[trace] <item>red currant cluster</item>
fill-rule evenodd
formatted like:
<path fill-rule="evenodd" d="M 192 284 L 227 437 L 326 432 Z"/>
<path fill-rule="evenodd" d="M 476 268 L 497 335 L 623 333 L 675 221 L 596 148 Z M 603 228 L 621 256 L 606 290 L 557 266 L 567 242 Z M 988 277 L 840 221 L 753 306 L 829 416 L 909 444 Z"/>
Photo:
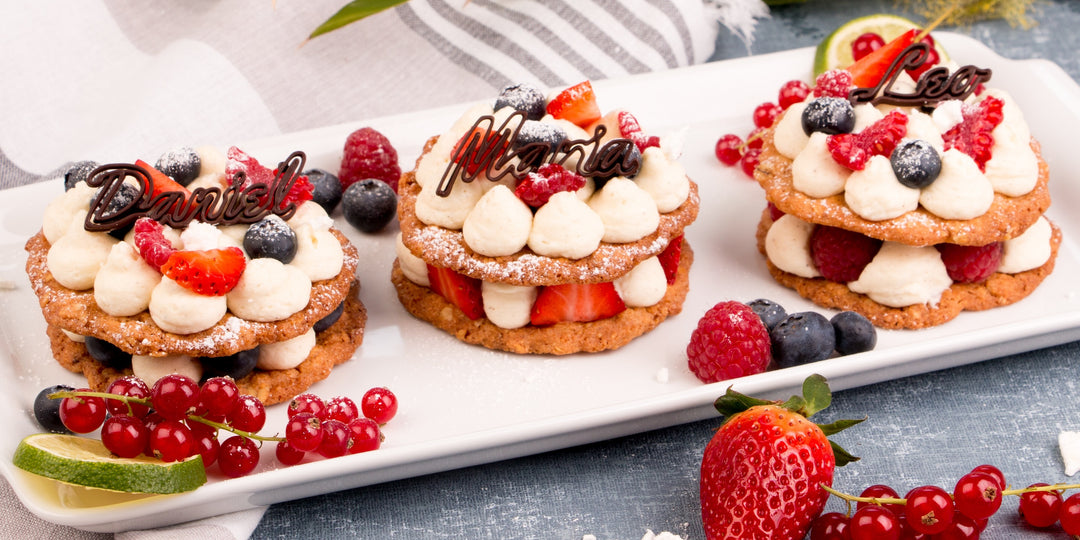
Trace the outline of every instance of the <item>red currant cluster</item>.
<path fill-rule="evenodd" d="M 826 488 L 829 492 L 850 502 L 856 502 L 856 511 L 851 515 L 835 512 L 823 514 L 814 521 L 810 534 L 810 540 L 897 540 L 901 539 L 946 540 L 971 540 L 979 538 L 989 519 L 1001 507 L 1003 495 L 1018 495 L 1020 499 L 1019 511 L 1024 520 L 1033 527 L 1044 528 L 1060 522 L 1062 529 L 1071 536 L 1080 535 L 1080 492 L 1063 500 L 1062 491 L 1080 486 L 1035 484 L 1023 489 L 1008 490 L 1002 471 L 991 465 L 979 465 L 958 480 L 952 493 L 936 486 L 922 486 L 912 489 L 902 499 L 891 487 L 879 484 L 868 487 L 857 497 Z"/>
<path fill-rule="evenodd" d="M 757 106 L 753 113 L 753 122 L 755 127 L 747 137 L 745 142 L 736 134 L 726 134 L 720 137 L 715 146 L 715 155 L 724 165 L 734 166 L 737 162 L 743 171 L 752 179 L 754 170 L 758 162 L 763 142 L 761 138 L 762 132 L 773 125 L 778 116 L 793 104 L 805 100 L 810 93 L 810 87 L 804 82 L 797 80 L 792 80 L 785 83 L 780 89 L 778 95 L 778 103 L 766 102 Z"/>
<path fill-rule="evenodd" d="M 395 416 L 397 409 L 397 398 L 389 389 L 379 387 L 368 390 L 362 398 L 360 408 L 350 398 L 341 396 L 325 401 L 313 394 L 300 394 L 289 403 L 288 418 L 283 439 L 276 444 L 276 456 L 278 461 L 286 465 L 292 465 L 300 462 L 308 452 L 315 452 L 324 457 L 330 458 L 378 449 L 384 439 L 379 428 Z"/>

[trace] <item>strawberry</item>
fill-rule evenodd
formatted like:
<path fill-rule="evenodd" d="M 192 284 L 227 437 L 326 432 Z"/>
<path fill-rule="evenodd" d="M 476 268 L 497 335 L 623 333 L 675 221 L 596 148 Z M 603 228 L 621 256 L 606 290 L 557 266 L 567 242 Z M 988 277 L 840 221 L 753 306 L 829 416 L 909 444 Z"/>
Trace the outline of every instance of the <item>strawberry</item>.
<path fill-rule="evenodd" d="M 446 268 L 437 267 L 429 264 L 427 266 L 430 288 L 458 307 L 470 319 L 476 320 L 485 317 L 482 301 L 481 288 L 481 280 L 469 277 Z"/>
<path fill-rule="evenodd" d="M 451 159 L 456 163 L 463 163 L 467 174 L 474 175 L 483 170 L 493 170 L 498 159 L 509 150 L 511 143 L 496 131 L 478 128 L 474 129 L 457 141 L 451 153 Z"/>
<path fill-rule="evenodd" d="M 191 194 L 189 190 L 152 166 L 142 160 L 136 160 L 135 164 L 147 171 L 153 184 L 152 189 L 152 197 L 164 192 L 173 191 L 177 191 L 184 194 L 184 199 L 187 199 Z"/>
<path fill-rule="evenodd" d="M 658 257 L 665 274 L 668 285 L 674 284 L 677 276 L 681 253 L 681 245 L 683 241 L 684 235 L 680 235 L 671 240 L 668 246 Z"/>
<path fill-rule="evenodd" d="M 862 420 L 842 420 L 826 425 L 815 424 L 806 418 L 828 406 L 832 396 L 825 380 L 821 375 L 810 375 L 802 385 L 805 397 L 793 396 L 785 402 L 760 400 L 729 390 L 715 402 L 716 409 L 727 418 L 706 446 L 701 464 L 700 497 L 703 524 L 707 539 L 737 538 L 742 539 L 792 540 L 804 538 L 812 522 L 821 513 L 829 494 L 821 486 L 832 486 L 834 467 L 858 460 L 826 437 Z"/>
<path fill-rule="evenodd" d="M 618 111 L 617 116 L 617 121 L 620 133 L 624 137 L 633 141 L 641 152 L 650 147 L 660 147 L 660 137 L 653 135 L 647 135 L 640 125 L 639 121 L 629 111 Z"/>
<path fill-rule="evenodd" d="M 546 112 L 555 118 L 569 121 L 584 129 L 601 118 L 601 113 L 590 81 L 586 80 L 562 91 L 549 101 L 546 108 Z"/>
<path fill-rule="evenodd" d="M 590 284 L 564 284 L 548 286 L 540 290 L 530 313 L 530 322 L 535 326 L 543 326 L 565 321 L 576 322 L 589 322 L 615 316 L 625 310 L 626 306 L 611 282 Z"/>
<path fill-rule="evenodd" d="M 854 86 L 861 88 L 872 88 L 878 84 L 891 64 L 905 48 L 915 42 L 915 38 L 920 34 L 921 30 L 917 29 L 911 29 L 862 58 L 847 68 L 848 72 L 852 73 Z"/>
<path fill-rule="evenodd" d="M 226 294 L 236 286 L 240 279 L 246 266 L 246 262 L 243 251 L 237 247 L 230 247 L 222 249 L 174 251 L 161 267 L 161 272 L 181 286 L 195 293 L 210 296 L 221 296 Z"/>
<path fill-rule="evenodd" d="M 253 157 L 234 146 L 228 149 L 226 155 L 226 177 L 231 181 L 237 173 L 244 172 L 245 178 L 243 188 L 259 183 L 270 186 L 274 184 L 276 171 L 264 166 Z M 289 192 L 280 203 L 282 208 L 293 202 L 298 206 L 302 203 L 313 198 L 314 187 L 306 176 L 300 175 L 292 185 Z M 265 195 L 259 199 L 262 203 L 269 195 Z"/>

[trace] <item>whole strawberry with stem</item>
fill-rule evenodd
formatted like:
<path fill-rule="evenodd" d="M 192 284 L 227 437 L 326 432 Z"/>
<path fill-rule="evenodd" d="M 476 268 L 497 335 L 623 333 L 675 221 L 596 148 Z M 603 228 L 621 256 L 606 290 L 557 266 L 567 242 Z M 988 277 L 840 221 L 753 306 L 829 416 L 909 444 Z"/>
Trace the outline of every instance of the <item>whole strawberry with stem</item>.
<path fill-rule="evenodd" d="M 707 539 L 737 538 L 782 540 L 803 538 L 814 520 L 821 512 L 829 495 L 821 485 L 832 486 L 834 466 L 858 460 L 826 438 L 863 420 L 842 420 L 826 425 L 816 424 L 806 419 L 831 404 L 831 393 L 823 376 L 813 374 L 803 382 L 803 396 L 793 396 L 785 402 L 760 400 L 729 390 L 715 402 L 716 409 L 727 418 L 705 448 L 701 468 L 700 494 L 703 524 Z"/>

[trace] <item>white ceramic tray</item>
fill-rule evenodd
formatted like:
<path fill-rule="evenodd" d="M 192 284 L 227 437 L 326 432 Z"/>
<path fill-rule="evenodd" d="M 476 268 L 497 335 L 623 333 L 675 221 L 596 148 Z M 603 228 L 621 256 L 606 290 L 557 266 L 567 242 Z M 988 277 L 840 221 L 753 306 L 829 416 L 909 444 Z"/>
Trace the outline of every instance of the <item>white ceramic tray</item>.
<path fill-rule="evenodd" d="M 763 199 L 760 189 L 737 169 L 721 166 L 713 156 L 713 144 L 722 133 L 749 133 L 753 107 L 774 97 L 782 83 L 793 78 L 808 80 L 813 50 L 803 49 L 595 83 L 602 110 L 626 107 L 654 134 L 686 129 L 683 164 L 699 185 L 702 203 L 699 219 L 686 233 L 697 255 L 684 312 L 616 352 L 566 357 L 515 356 L 465 345 L 405 314 L 388 282 L 396 225 L 377 235 L 361 235 L 339 219 L 361 254 L 362 298 L 370 313 L 364 343 L 354 358 L 311 389 L 325 398 L 343 394 L 357 398 L 371 386 L 387 385 L 400 397 L 400 413 L 387 427 L 384 447 L 375 452 L 278 468 L 270 444 L 255 475 L 233 480 L 216 479 L 188 494 L 119 501 L 103 497 L 80 497 L 14 468 L 9 460 L 20 438 L 38 430 L 32 418 L 32 399 L 41 388 L 55 383 L 83 384 L 52 361 L 40 311 L 25 277 L 23 244 L 39 227 L 44 205 L 63 189 L 58 182 L 5 191 L 0 202 L 0 277 L 16 282 L 15 290 L 0 292 L 0 433 L 0 470 L 28 509 L 48 521 L 94 531 L 115 531 L 155 527 L 308 496 L 581 444 L 715 416 L 711 404 L 730 383 L 702 384 L 687 370 L 684 349 L 699 316 L 720 300 L 771 297 L 792 312 L 816 308 L 771 280 L 755 247 L 754 232 Z M 993 85 L 1007 89 L 1019 102 L 1053 172 L 1051 217 L 1066 233 L 1055 273 L 1028 299 L 1016 305 L 980 313 L 966 313 L 948 324 L 924 331 L 881 331 L 876 351 L 743 378 L 734 383 L 740 391 L 786 398 L 810 373 L 823 373 L 838 390 L 1071 341 L 1080 337 L 1080 303 L 1073 280 L 1080 266 L 1074 238 L 1080 237 L 1079 217 L 1064 210 L 1080 203 L 1080 155 L 1074 149 L 1080 123 L 1080 87 L 1058 67 L 1045 61 L 1006 61 L 972 39 L 952 34 L 940 35 L 955 60 L 994 68 Z M 456 106 L 291 134 L 242 146 L 265 163 L 277 163 L 294 150 L 306 151 L 311 165 L 336 170 L 345 135 L 364 124 L 386 133 L 399 151 L 403 165 L 410 167 L 428 136 L 442 132 L 466 107 Z M 266 434 L 284 427 L 285 406 L 270 407 Z"/>

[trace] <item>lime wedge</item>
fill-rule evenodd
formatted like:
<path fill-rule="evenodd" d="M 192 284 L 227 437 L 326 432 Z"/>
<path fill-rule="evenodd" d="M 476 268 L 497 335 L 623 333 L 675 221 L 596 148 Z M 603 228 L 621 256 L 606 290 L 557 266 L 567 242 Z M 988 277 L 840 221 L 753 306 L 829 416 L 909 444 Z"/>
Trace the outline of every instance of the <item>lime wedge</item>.
<path fill-rule="evenodd" d="M 844 68 L 854 63 L 852 52 L 852 44 L 860 35 L 870 32 L 878 34 L 888 43 L 903 33 L 913 28 L 922 28 L 917 24 L 903 17 L 890 14 L 875 14 L 854 19 L 842 25 L 825 38 L 816 49 L 813 68 L 815 77 L 830 69 Z M 946 62 L 948 57 L 940 44 L 935 43 L 941 62 Z"/>
<path fill-rule="evenodd" d="M 120 458 L 110 453 L 99 440 L 63 434 L 42 433 L 28 436 L 21 441 L 16 449 L 13 460 L 15 466 L 32 473 L 67 483 L 116 491 L 161 494 L 177 493 L 194 490 L 206 482 L 206 475 L 200 454 L 183 461 L 168 463 L 152 457 Z"/>

